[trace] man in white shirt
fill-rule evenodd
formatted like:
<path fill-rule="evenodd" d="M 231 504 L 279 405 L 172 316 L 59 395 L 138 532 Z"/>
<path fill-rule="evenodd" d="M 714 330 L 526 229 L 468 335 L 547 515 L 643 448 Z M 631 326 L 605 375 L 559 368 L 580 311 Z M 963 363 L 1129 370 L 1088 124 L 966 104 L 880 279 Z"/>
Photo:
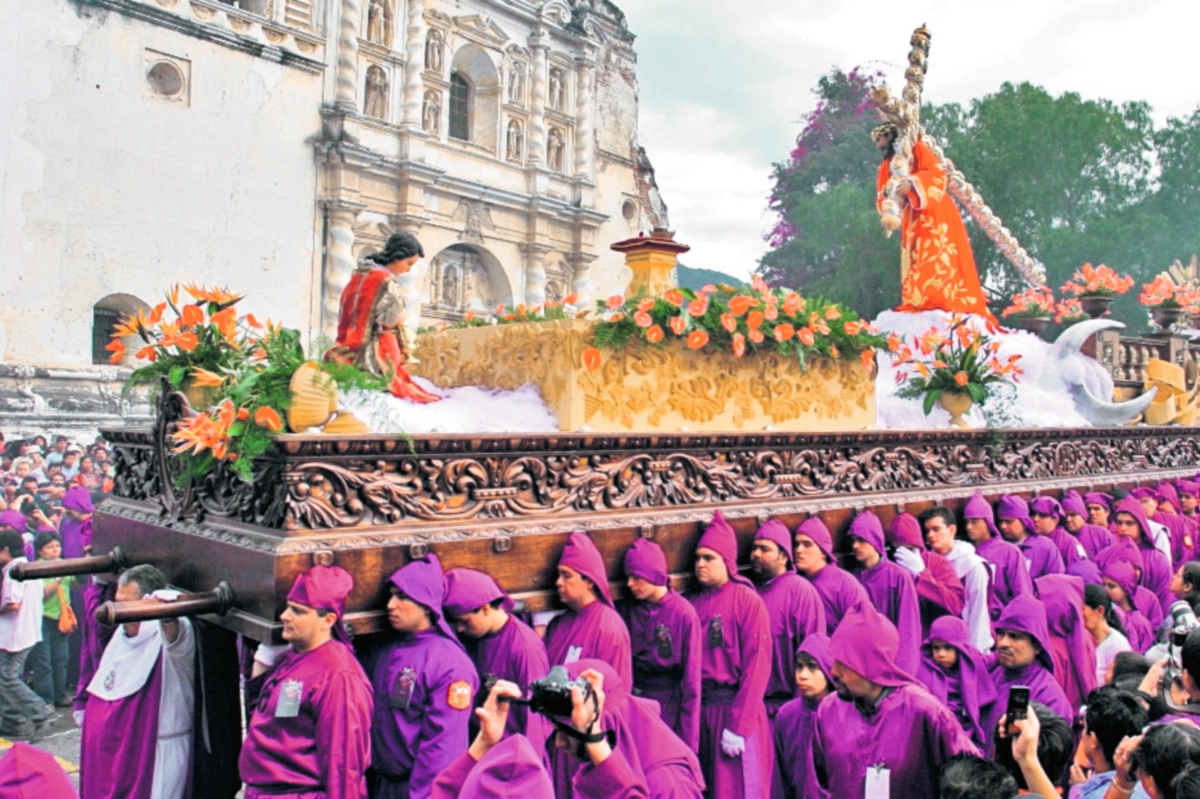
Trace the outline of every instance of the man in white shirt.
<path fill-rule="evenodd" d="M 990 575 L 983 559 L 978 556 L 970 543 L 955 539 L 957 527 L 954 513 L 949 508 L 938 505 L 923 512 L 920 517 L 930 548 L 950 561 L 965 589 L 964 609 L 962 615 L 970 631 L 970 642 L 983 653 L 989 652 L 993 645 L 989 612 Z"/>
<path fill-rule="evenodd" d="M 33 741 L 43 736 L 59 715 L 36 695 L 23 680 L 26 659 L 35 644 L 41 641 L 43 585 L 41 580 L 19 582 L 12 579 L 9 573 L 16 564 L 25 562 L 23 537 L 13 529 L 0 532 L 0 565 L 3 569 L 3 584 L 0 588 L 0 734 Z"/>

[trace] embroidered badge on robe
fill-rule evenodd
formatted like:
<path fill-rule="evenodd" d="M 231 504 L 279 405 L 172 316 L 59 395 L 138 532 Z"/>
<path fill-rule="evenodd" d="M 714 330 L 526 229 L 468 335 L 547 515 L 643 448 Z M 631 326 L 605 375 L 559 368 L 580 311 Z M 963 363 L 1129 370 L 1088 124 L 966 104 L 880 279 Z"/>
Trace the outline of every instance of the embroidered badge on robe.
<path fill-rule="evenodd" d="M 472 693 L 470 684 L 464 680 L 457 680 L 449 685 L 447 693 L 447 702 L 450 707 L 457 710 L 465 710 L 471 707 Z"/>
<path fill-rule="evenodd" d="M 668 626 L 664 624 L 659 624 L 656 628 L 655 633 L 656 647 L 658 656 L 663 659 L 668 659 L 673 657 L 673 644 L 670 630 Z"/>
<path fill-rule="evenodd" d="M 111 691 L 115 684 L 116 677 L 115 670 L 111 670 L 106 677 L 103 685 L 106 691 Z"/>
<path fill-rule="evenodd" d="M 293 718 L 298 716 L 303 692 L 304 681 L 294 680 L 287 680 L 283 684 L 280 691 L 280 697 L 275 709 L 275 716 L 279 718 Z"/>

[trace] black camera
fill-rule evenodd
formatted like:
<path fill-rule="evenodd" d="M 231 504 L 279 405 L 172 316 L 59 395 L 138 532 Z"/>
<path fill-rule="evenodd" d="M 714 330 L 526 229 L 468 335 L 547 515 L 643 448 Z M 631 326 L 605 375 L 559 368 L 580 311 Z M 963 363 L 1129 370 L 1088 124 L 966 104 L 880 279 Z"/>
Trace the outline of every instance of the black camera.
<path fill-rule="evenodd" d="M 528 703 L 531 709 L 544 716 L 571 717 L 574 706 L 570 690 L 573 686 L 579 688 L 585 701 L 591 694 L 591 685 L 582 677 L 572 681 L 566 668 L 560 664 L 552 667 L 546 677 L 534 682 L 530 685 L 531 697 Z"/>

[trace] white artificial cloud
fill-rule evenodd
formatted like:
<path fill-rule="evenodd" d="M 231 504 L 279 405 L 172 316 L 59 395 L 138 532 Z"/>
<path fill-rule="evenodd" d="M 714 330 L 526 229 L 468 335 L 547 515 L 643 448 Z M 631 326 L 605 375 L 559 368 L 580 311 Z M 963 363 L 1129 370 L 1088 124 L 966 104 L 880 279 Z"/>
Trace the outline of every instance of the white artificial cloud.
<path fill-rule="evenodd" d="M 1194 44 L 1188 19 L 1197 11 L 1190 0 L 1012 0 L 1003 3 L 974 0 L 917 0 L 904 4 L 873 0 L 617 0 L 637 38 L 642 115 L 640 137 L 652 160 L 679 239 L 694 246 L 684 260 L 689 266 L 716 269 L 744 278 L 766 249 L 762 236 L 774 221 L 766 211 L 772 163 L 785 159 L 814 100 L 811 91 L 819 77 L 835 66 L 848 70 L 856 66 L 882 70 L 894 91 L 902 87 L 911 30 L 925 23 L 933 35 L 924 98 L 931 103 L 967 102 L 997 89 L 1004 82 L 1031 82 L 1056 95 L 1072 90 L 1087 98 L 1150 102 L 1156 122 L 1191 113 L 1200 102 L 1200 90 L 1191 79 Z"/>

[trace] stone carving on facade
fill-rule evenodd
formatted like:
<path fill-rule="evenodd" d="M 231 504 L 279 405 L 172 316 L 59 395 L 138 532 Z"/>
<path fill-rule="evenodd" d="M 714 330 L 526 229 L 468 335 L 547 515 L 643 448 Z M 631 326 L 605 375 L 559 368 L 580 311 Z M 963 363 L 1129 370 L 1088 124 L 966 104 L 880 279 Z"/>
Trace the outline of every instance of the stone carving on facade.
<path fill-rule="evenodd" d="M 520 62 L 515 62 L 509 66 L 508 75 L 508 100 L 515 104 L 523 104 L 525 71 L 525 65 Z"/>
<path fill-rule="evenodd" d="M 453 247 L 438 254 L 431 263 L 426 286 L 430 304 L 443 315 L 464 316 L 468 310 L 492 309 L 495 299 L 495 293 L 489 276 L 478 253 L 465 247 Z"/>
<path fill-rule="evenodd" d="M 557 111 L 563 111 L 565 103 L 565 76 L 563 70 L 557 67 L 552 67 L 549 72 L 549 95 L 548 99 L 550 108 Z"/>
<path fill-rule="evenodd" d="M 454 23 L 458 30 L 468 37 L 482 44 L 502 45 L 509 40 L 509 36 L 497 23 L 485 14 L 454 17 Z"/>
<path fill-rule="evenodd" d="M 367 40 L 390 48 L 392 41 L 392 14 L 389 0 L 370 0 L 367 22 Z"/>
<path fill-rule="evenodd" d="M 509 162 L 518 164 L 523 162 L 524 154 L 524 133 L 520 122 L 516 120 L 511 120 L 508 126 L 506 148 L 506 157 Z"/>
<path fill-rule="evenodd" d="M 460 241 L 476 244 L 482 244 L 484 239 L 483 230 L 494 230 L 495 226 L 491 217 L 489 208 L 485 203 L 462 199 L 453 215 L 453 220 L 463 224 L 464 228 L 460 236 Z"/>
<path fill-rule="evenodd" d="M 442 32 L 436 28 L 429 31 L 426 42 L 425 55 L 425 69 L 442 75 L 444 64 L 444 40 Z"/>
<path fill-rule="evenodd" d="M 425 93 L 422 115 L 422 126 L 424 131 L 432 135 L 438 135 L 440 131 L 440 122 L 442 109 L 441 102 L 441 92 L 434 90 L 430 90 Z"/>
<path fill-rule="evenodd" d="M 547 141 L 547 162 L 550 169 L 557 172 L 563 172 L 564 153 L 565 147 L 562 131 L 556 127 L 551 127 L 548 134 Z"/>
<path fill-rule="evenodd" d="M 386 119 L 388 110 L 388 83 L 387 76 L 381 66 L 371 65 L 367 71 L 365 91 L 364 115 L 382 120 Z"/>

